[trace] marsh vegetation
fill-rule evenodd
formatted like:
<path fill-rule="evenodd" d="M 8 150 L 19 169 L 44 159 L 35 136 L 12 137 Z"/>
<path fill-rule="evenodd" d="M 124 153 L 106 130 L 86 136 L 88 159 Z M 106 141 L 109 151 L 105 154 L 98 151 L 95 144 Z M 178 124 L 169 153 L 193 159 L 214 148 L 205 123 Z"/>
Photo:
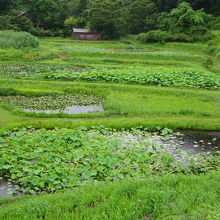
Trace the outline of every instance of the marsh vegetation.
<path fill-rule="evenodd" d="M 0 176 L 16 187 L 17 192 L 26 194 L 18 197 L 0 197 L 1 210 L 0 217 L 4 219 L 35 218 L 61 218 L 60 210 L 68 219 L 76 215 L 78 219 L 87 218 L 106 219 L 107 217 L 118 219 L 140 219 L 149 214 L 152 219 L 166 219 L 179 217 L 183 219 L 188 217 L 218 219 L 219 212 L 217 205 L 210 209 L 211 205 L 218 203 L 220 157 L 219 152 L 220 98 L 220 80 L 218 72 L 218 59 L 217 52 L 211 55 L 208 49 L 209 45 L 201 43 L 190 43 L 142 44 L 131 35 L 116 41 L 101 41 L 97 42 L 77 41 L 67 38 L 44 38 L 39 40 L 39 48 L 3 48 L 0 55 Z M 72 114 L 60 113 L 67 108 L 72 106 L 91 107 L 103 105 L 104 112 Z M 210 55 L 213 60 L 212 66 L 206 65 Z M 36 197 L 32 194 L 43 194 Z M 49 115 L 44 113 L 50 109 Z M 195 130 L 200 130 L 195 135 Z"/>

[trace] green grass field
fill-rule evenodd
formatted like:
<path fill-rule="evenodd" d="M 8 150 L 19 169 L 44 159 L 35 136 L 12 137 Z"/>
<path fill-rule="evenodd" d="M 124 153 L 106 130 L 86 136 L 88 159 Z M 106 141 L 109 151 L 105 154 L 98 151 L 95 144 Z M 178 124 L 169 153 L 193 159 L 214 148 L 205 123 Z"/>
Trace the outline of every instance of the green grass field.
<path fill-rule="evenodd" d="M 30 121 L 30 123 L 41 122 L 43 126 L 47 126 L 45 122 L 50 123 L 50 128 L 53 124 L 62 123 L 59 117 L 66 118 L 71 122 L 75 122 L 72 120 L 75 118 L 91 119 L 88 121 L 82 121 L 87 124 L 97 124 L 97 120 L 100 118 L 104 118 L 106 122 L 111 121 L 112 126 L 117 127 L 123 127 L 118 125 L 117 120 L 127 119 L 127 124 L 150 126 L 152 128 L 151 123 L 155 120 L 154 126 L 159 125 L 171 127 L 175 129 L 182 128 L 186 128 L 208 130 L 219 130 L 220 110 L 220 91 L 191 90 L 168 88 L 146 87 L 141 86 L 129 85 L 95 83 L 63 82 L 54 82 L 26 80 L 16 80 L 0 79 L 0 85 L 4 88 L 12 88 L 18 92 L 28 95 L 29 94 L 35 95 L 42 94 L 55 93 L 62 94 L 66 92 L 70 93 L 80 93 L 97 95 L 104 98 L 104 103 L 103 103 L 106 113 L 89 114 L 74 116 L 62 114 L 56 115 L 51 114 L 49 115 L 43 114 L 23 113 L 10 108 L 9 109 L 2 107 L 1 122 L 1 127 L 8 126 L 12 121 L 23 123 L 25 117 L 25 121 Z M 108 113 L 122 114 L 127 113 L 126 117 L 123 115 L 117 115 L 113 116 Z M 158 122 L 158 118 L 164 119 Z M 33 120 L 33 117 L 38 119 Z"/>
<path fill-rule="evenodd" d="M 113 183 L 99 183 L 87 185 L 82 188 L 64 191 L 56 194 L 36 196 L 26 196 L 13 199 L 0 198 L 0 218 L 9 220 L 36 219 L 95 219 L 164 219 L 168 220 L 191 219 L 203 219 L 218 220 L 220 216 L 219 197 L 219 182 L 220 178 L 219 173 L 212 173 L 212 174 L 197 176 L 187 176 L 171 175 L 160 177 L 149 178 L 145 180 L 125 180 Z"/>
<path fill-rule="evenodd" d="M 179 130 L 189 129 L 200 130 L 220 131 L 220 69 L 218 52 L 210 53 L 208 43 L 179 43 L 153 44 L 142 44 L 137 41 L 134 36 L 128 36 L 117 41 L 77 41 L 70 38 L 41 38 L 39 48 L 9 49 L 5 48 L 1 49 L 0 58 L 0 134 L 4 134 L 5 130 L 24 127 L 44 128 L 48 129 L 61 128 L 93 127 L 101 125 L 119 130 L 142 126 L 154 131 L 157 126 Z M 149 178 L 139 179 L 122 180 L 111 183 L 88 183 L 84 186 L 55 193 L 35 196 L 23 196 L 12 198 L 0 198 L 0 219 L 206 219 L 211 220 L 220 218 L 219 201 L 219 156 L 213 164 L 218 169 L 213 174 L 206 171 L 200 175 L 186 175 L 182 174 L 163 176 L 149 175 Z M 72 94 L 91 95 L 103 99 L 104 112 L 73 115 L 63 114 L 28 113 L 22 111 L 19 106 L 3 102 L 5 96 L 20 96 L 25 97 L 27 106 L 29 97 L 68 95 Z M 1 152 L 0 155 L 0 173 L 6 170 L 1 164 Z M 215 42 L 219 43 L 219 33 L 216 31 L 217 36 Z M 212 65 L 208 62 L 212 58 Z"/>

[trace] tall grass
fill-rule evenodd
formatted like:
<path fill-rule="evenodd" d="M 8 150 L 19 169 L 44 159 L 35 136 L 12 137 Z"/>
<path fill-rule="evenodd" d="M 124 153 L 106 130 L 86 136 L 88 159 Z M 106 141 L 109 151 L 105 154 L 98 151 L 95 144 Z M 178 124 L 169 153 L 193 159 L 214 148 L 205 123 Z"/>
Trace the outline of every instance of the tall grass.
<path fill-rule="evenodd" d="M 214 56 L 215 57 L 220 58 L 220 31 L 213 32 L 215 33 L 215 39 L 211 41 L 210 41 L 208 46 L 209 46 L 208 50 L 209 54 Z"/>
<path fill-rule="evenodd" d="M 29 33 L 25 32 L 18 32 L 10 30 L 4 30 L 0 31 L 0 48 L 13 48 L 17 49 L 29 47 L 30 48 L 35 48 L 39 46 L 39 42 L 38 39 Z"/>
<path fill-rule="evenodd" d="M 220 31 L 218 30 L 214 31 L 213 32 L 213 33 L 215 37 L 212 41 L 209 41 L 208 46 L 208 54 L 209 56 L 206 62 L 206 64 L 211 71 L 216 73 L 220 73 L 220 41 Z"/>
<path fill-rule="evenodd" d="M 126 220 L 130 219 L 135 220 L 143 219 L 162 220 L 182 220 L 187 219 L 196 220 L 215 220 L 219 219 L 220 207 L 219 205 L 220 201 L 219 193 L 220 187 L 219 183 L 220 179 L 219 171 L 211 174 L 197 176 L 193 175 L 188 176 L 180 175 L 171 175 L 159 177 L 150 177 L 144 180 L 134 179 L 119 181 L 112 183 L 99 183 L 93 184 L 89 183 L 83 187 L 70 190 L 49 195 L 45 194 L 38 196 L 26 196 L 14 198 L 0 198 L 0 219 L 10 220 L 21 219 L 46 219 L 50 220 L 55 219 L 94 219 L 98 220 L 117 219 Z"/>

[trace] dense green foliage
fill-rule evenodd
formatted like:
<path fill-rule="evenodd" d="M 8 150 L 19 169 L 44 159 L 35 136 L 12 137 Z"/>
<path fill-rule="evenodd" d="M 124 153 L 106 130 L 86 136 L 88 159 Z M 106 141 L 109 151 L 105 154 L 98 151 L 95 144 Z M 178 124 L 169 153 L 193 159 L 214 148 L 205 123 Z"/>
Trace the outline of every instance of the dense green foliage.
<path fill-rule="evenodd" d="M 184 2 L 179 4 L 177 8 L 173 9 L 170 13 L 162 13 L 155 21 L 157 30 L 148 32 L 148 33 L 140 35 L 139 37 L 142 42 L 158 42 L 163 43 L 167 41 L 178 41 L 187 42 L 202 41 L 206 41 L 212 39 L 212 34 L 208 33 L 209 27 L 209 22 L 211 18 L 210 15 L 206 14 L 203 10 L 194 11 L 188 3 Z"/>
<path fill-rule="evenodd" d="M 188 158 L 180 159 L 186 152 L 179 149 L 176 157 L 164 147 L 153 139 L 148 132 L 137 129 L 132 129 L 131 132 L 125 131 L 117 133 L 110 129 L 102 127 L 93 130 L 88 130 L 84 128 L 80 128 L 73 130 L 65 129 L 48 131 L 44 129 L 38 130 L 31 129 L 31 130 L 22 129 L 15 132 L 6 131 L 1 134 L 0 141 L 1 156 L 0 165 L 0 172 L 5 176 L 18 185 L 18 189 L 25 192 L 53 191 L 64 188 L 76 186 L 80 186 L 88 181 L 118 180 L 128 177 L 144 177 L 154 172 L 189 173 L 197 173 L 219 169 L 220 160 L 214 155 L 195 158 L 188 156 Z M 171 133 L 170 129 L 164 129 L 161 133 L 165 138 Z M 132 136 L 143 137 L 138 139 L 137 142 L 129 141 Z M 186 160 L 189 164 L 185 166 Z"/>
<path fill-rule="evenodd" d="M 120 6 L 121 8 L 121 2 L 117 0 L 112 1 L 106 0 L 96 0 L 92 1 L 91 7 L 88 11 L 88 15 L 89 25 L 91 29 L 95 30 L 99 33 L 101 34 L 103 39 L 107 39 L 118 38 L 122 32 L 121 27 L 122 29 L 122 18 L 121 11 Z"/>
<path fill-rule="evenodd" d="M 160 43 L 164 43 L 170 39 L 171 37 L 169 33 L 165 31 L 156 30 L 152 30 L 145 34 L 146 33 L 142 33 L 138 35 L 138 40 L 139 40 L 143 43 L 148 43 L 146 42 L 153 43 L 158 42 Z"/>
<path fill-rule="evenodd" d="M 207 30 L 208 20 L 209 18 L 207 14 L 201 10 L 195 11 L 191 8 L 189 4 L 185 3 L 181 3 L 177 8 L 172 10 L 169 14 L 169 20 L 168 22 L 169 26 L 167 27 L 163 27 L 165 28 L 173 33 L 183 33 L 191 35 L 193 34 L 198 35 L 203 35 Z"/>
<path fill-rule="evenodd" d="M 89 72 L 77 73 L 77 72 L 70 74 L 66 73 L 54 74 L 42 74 L 38 77 L 46 79 L 83 80 L 92 81 L 111 82 L 128 83 L 132 83 L 144 85 L 154 85 L 171 87 L 192 88 L 216 89 L 220 89 L 220 76 L 213 76 L 209 74 L 199 72 L 191 71 L 168 71 L 164 72 L 151 70 L 150 71 L 138 72 L 138 68 L 135 70 L 131 70 L 128 72 L 124 72 L 121 70 L 117 70 L 99 69 L 98 71 L 94 70 Z"/>
<path fill-rule="evenodd" d="M 155 2 L 160 12 L 169 11 L 177 6 L 179 2 L 186 2 L 190 3 L 190 5 L 196 10 L 200 10 L 198 9 L 204 8 L 206 13 L 210 13 L 216 15 L 214 16 L 219 16 L 220 14 L 220 4 L 218 0 L 208 0 L 210 1 L 204 0 L 172 0 L 168 1 L 160 0 L 153 0 L 153 2 Z"/>
<path fill-rule="evenodd" d="M 201 33 L 210 22 L 216 24 L 220 15 L 220 6 L 217 0 L 206 1 L 202 0 L 185 1 L 181 0 L 166 1 L 162 0 L 106 0 L 102 1 L 98 0 L 47 0 L 43 1 L 39 0 L 9 0 L 11 1 L 0 0 L 0 29 L 11 29 L 31 32 L 33 34 L 43 36 L 70 36 L 72 27 L 81 27 L 79 28 L 89 27 L 99 32 L 105 38 L 116 38 L 127 33 L 135 34 L 160 28 L 169 28 L 176 32 L 181 33 L 182 30 L 192 33 L 194 31 Z M 182 3 L 182 9 L 178 8 L 179 3 Z M 213 24 L 211 28 L 219 28 Z M 205 19 L 206 23 L 203 22 L 201 18 Z M 169 13 L 173 8 L 173 12 Z"/>
<path fill-rule="evenodd" d="M 37 38 L 33 36 L 29 33 L 25 32 L 5 31 L 0 31 L 0 48 L 14 48 L 18 49 L 27 47 L 34 48 L 38 47 L 39 46 L 39 42 Z"/>
<path fill-rule="evenodd" d="M 135 0 L 137 1 L 132 1 L 131 5 L 128 6 L 126 17 L 127 15 L 127 22 L 126 22 L 128 26 L 127 29 L 130 32 L 128 33 L 132 33 L 136 34 L 142 32 L 140 31 L 148 30 L 149 28 L 147 23 L 146 25 L 146 20 L 152 19 L 151 18 L 151 17 L 157 10 L 156 6 L 155 5 L 152 1 L 148 0 Z"/>

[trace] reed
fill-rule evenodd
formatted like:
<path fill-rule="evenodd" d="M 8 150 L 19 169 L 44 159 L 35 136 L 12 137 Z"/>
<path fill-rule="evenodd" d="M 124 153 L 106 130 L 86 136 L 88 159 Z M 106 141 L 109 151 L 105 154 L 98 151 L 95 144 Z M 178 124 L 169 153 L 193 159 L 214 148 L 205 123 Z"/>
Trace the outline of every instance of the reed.
<path fill-rule="evenodd" d="M 10 30 L 4 30 L 0 31 L 0 48 L 13 48 L 17 49 L 24 48 L 36 48 L 39 46 L 39 42 L 38 39 L 29 33 L 25 32 L 18 32 Z"/>

